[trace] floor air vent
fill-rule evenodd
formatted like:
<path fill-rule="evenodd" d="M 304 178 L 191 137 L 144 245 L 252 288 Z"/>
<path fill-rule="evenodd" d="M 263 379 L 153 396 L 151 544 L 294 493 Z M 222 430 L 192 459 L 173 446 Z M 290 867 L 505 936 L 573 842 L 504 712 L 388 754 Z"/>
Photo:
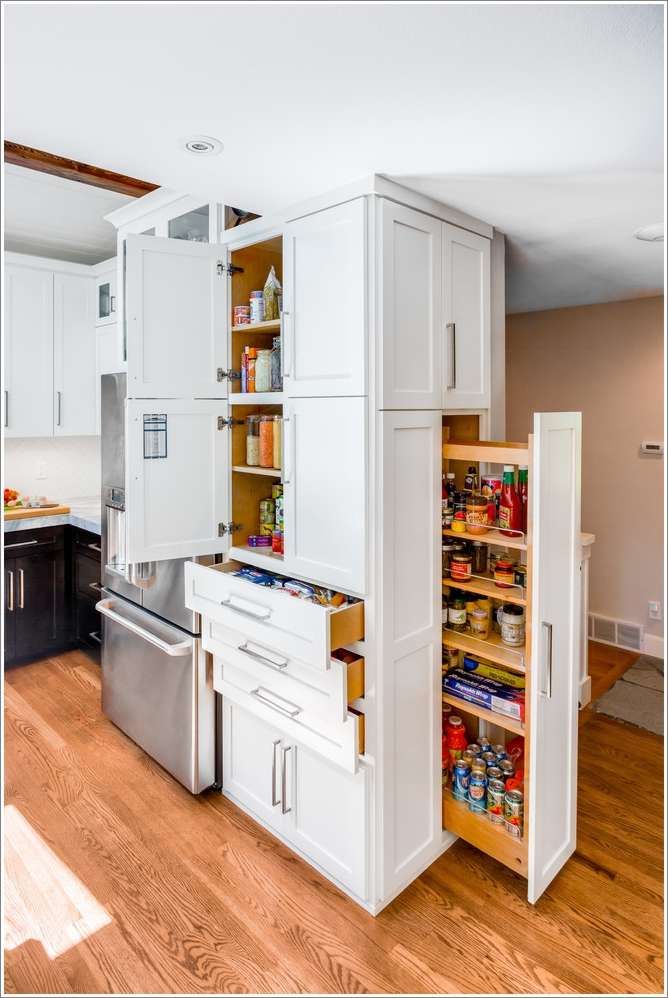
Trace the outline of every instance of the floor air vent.
<path fill-rule="evenodd" d="M 592 639 L 613 645 L 634 650 L 642 651 L 642 628 L 638 625 L 632 623 L 604 617 L 594 614 L 589 614 L 589 635 Z"/>

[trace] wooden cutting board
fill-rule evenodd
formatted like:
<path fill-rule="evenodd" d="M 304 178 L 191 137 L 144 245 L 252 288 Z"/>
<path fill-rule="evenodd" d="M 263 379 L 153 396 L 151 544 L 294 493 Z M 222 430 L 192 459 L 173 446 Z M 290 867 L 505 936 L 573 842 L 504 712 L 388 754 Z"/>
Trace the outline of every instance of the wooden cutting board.
<path fill-rule="evenodd" d="M 70 507 L 65 505 L 56 505 L 48 507 L 33 507 L 25 508 L 21 507 L 8 509 L 4 509 L 4 520 L 14 520 L 28 518 L 67 514 L 70 512 Z"/>

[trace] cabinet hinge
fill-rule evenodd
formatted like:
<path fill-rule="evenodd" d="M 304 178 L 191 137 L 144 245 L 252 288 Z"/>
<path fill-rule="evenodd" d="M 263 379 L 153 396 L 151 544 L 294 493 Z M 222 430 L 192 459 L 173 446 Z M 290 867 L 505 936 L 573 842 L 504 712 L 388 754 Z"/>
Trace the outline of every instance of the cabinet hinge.
<path fill-rule="evenodd" d="M 243 268 L 230 264 L 226 264 L 222 261 L 219 260 L 216 267 L 218 276 L 222 276 L 225 274 L 231 276 L 236 273 L 242 273 L 244 272 Z"/>
<path fill-rule="evenodd" d="M 231 522 L 226 524 L 224 523 L 218 523 L 218 536 L 222 537 L 228 534 L 232 535 L 235 532 L 241 530 L 241 524 Z"/>
<path fill-rule="evenodd" d="M 243 425 L 244 421 L 240 419 L 236 419 L 232 417 L 228 418 L 220 416 L 217 419 L 217 426 L 218 430 L 222 430 L 222 429 L 236 425 Z"/>
<path fill-rule="evenodd" d="M 233 381 L 236 380 L 241 380 L 241 374 L 239 371 L 229 370 L 225 370 L 221 368 L 217 368 L 217 381 L 220 382 L 227 380 Z"/>

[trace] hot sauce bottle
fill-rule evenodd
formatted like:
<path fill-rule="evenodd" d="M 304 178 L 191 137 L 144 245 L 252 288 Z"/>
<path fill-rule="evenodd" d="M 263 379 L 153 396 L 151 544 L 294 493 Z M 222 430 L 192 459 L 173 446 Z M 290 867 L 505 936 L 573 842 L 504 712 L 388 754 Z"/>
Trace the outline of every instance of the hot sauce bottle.
<path fill-rule="evenodd" d="M 514 466 L 504 466 L 502 488 L 499 505 L 498 521 L 500 532 L 507 536 L 515 536 L 523 531 L 522 522 L 522 503 L 514 483 Z"/>

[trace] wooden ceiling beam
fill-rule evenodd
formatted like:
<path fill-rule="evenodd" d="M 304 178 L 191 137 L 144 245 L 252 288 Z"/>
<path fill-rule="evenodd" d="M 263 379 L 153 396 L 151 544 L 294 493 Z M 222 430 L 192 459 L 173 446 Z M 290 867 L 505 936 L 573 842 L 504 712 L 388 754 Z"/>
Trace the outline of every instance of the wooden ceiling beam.
<path fill-rule="evenodd" d="M 13 142 L 4 140 L 4 158 L 5 162 L 68 179 L 133 197 L 139 197 L 157 189 L 158 185 L 107 170 Z"/>

